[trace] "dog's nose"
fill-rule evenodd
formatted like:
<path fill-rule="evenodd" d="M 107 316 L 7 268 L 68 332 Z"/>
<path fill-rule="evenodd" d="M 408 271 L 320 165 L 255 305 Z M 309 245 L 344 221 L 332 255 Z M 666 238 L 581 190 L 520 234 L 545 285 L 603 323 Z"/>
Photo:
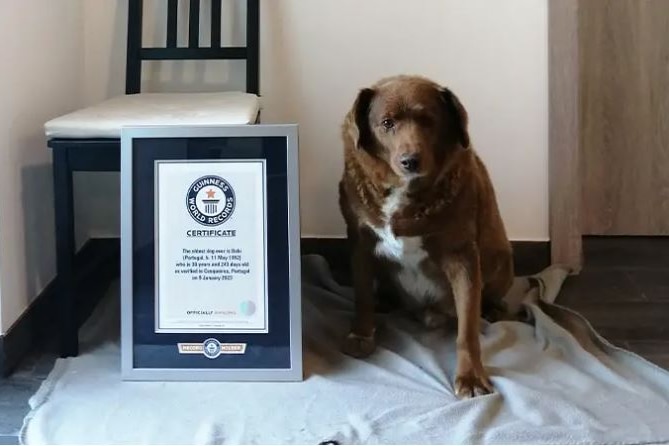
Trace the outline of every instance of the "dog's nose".
<path fill-rule="evenodd" d="M 400 159 L 400 164 L 404 170 L 410 173 L 414 173 L 418 171 L 419 165 L 419 159 L 417 155 L 413 154 L 403 155 Z"/>

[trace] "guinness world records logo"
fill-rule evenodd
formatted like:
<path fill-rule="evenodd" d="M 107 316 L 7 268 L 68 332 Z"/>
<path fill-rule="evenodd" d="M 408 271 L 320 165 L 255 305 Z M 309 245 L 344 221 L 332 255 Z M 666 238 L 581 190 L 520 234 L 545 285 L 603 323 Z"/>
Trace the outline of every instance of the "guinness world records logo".
<path fill-rule="evenodd" d="M 203 342 L 203 352 L 204 356 L 210 359 L 214 359 L 218 357 L 221 353 L 221 345 L 218 340 L 213 338 L 209 338 Z"/>
<path fill-rule="evenodd" d="M 197 179 L 192 183 L 187 192 L 187 210 L 190 216 L 197 222 L 205 226 L 218 226 L 228 220 L 234 211 L 236 202 L 234 190 L 228 182 L 219 176 L 213 175 L 207 175 Z"/>

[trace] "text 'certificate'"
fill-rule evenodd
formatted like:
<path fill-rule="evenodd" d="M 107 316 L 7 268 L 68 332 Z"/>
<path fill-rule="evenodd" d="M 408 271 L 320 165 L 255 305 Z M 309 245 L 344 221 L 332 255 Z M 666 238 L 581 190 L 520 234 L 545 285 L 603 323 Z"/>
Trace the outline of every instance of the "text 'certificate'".
<path fill-rule="evenodd" d="M 173 333 L 268 333 L 267 300 L 266 224 L 265 160 L 241 160 L 237 161 L 218 161 L 188 162 L 156 161 L 155 175 L 156 181 L 156 332 Z"/>

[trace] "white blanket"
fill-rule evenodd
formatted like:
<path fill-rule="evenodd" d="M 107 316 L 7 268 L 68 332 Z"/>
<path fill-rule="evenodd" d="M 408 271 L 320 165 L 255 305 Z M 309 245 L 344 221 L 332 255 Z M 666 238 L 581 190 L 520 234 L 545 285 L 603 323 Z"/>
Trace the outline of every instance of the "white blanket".
<path fill-rule="evenodd" d="M 118 297 L 115 289 L 82 330 L 83 346 L 80 357 L 58 360 L 56 367 L 30 402 L 32 409 L 25 422 L 21 440 L 25 444 L 253 444 L 316 444 L 327 440 L 350 444 L 541 443 L 660 443 L 669 441 L 669 373 L 637 356 L 609 345 L 579 316 L 559 306 L 543 302 L 531 303 L 540 294 L 543 300 L 554 301 L 567 272 L 554 267 L 539 274 L 541 293 L 528 289 L 528 279 L 517 279 L 517 295 L 525 299 L 531 322 L 501 322 L 484 326 L 482 344 L 484 360 L 497 393 L 460 402 L 454 397 L 452 384 L 455 359 L 453 330 L 427 331 L 403 314 L 380 314 L 379 349 L 368 360 L 355 360 L 340 353 L 339 346 L 348 329 L 352 313 L 351 290 L 335 284 L 322 257 L 303 257 L 303 297 L 305 381 L 298 383 L 149 383 L 120 381 Z"/>

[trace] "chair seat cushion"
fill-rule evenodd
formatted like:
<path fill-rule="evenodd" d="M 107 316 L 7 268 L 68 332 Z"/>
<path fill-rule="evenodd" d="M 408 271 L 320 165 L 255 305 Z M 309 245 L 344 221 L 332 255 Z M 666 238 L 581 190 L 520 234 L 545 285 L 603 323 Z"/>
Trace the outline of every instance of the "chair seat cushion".
<path fill-rule="evenodd" d="M 216 93 L 143 93 L 116 97 L 90 107 L 78 110 L 51 120 L 45 124 L 46 136 L 50 138 L 120 138 L 122 126 L 134 125 L 235 125 L 252 124 L 256 121 L 260 108 L 259 96 L 242 92 L 218 92 Z"/>

